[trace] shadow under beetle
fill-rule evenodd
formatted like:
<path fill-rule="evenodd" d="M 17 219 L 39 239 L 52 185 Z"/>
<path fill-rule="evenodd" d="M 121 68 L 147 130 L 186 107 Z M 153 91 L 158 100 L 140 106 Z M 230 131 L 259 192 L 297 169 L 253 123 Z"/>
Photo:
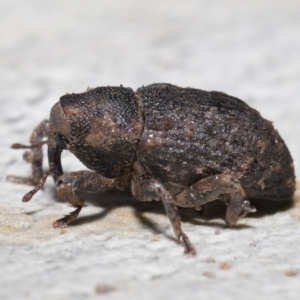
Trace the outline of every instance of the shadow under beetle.
<path fill-rule="evenodd" d="M 98 193 L 109 189 L 128 190 L 140 201 L 161 201 L 170 220 L 177 238 L 182 240 L 186 254 L 196 255 L 196 251 L 186 234 L 182 231 L 177 206 L 200 209 L 203 204 L 219 199 L 226 201 L 227 207 L 225 221 L 230 226 L 236 225 L 237 221 L 248 213 L 257 211 L 250 204 L 252 200 L 291 201 L 295 188 L 295 179 L 293 162 L 288 149 L 271 122 L 266 120 L 255 110 L 239 99 L 220 92 L 210 92 L 189 88 L 182 88 L 168 84 L 153 84 L 134 91 L 130 88 L 118 87 L 98 87 L 79 94 L 65 94 L 52 108 L 49 121 L 45 119 L 33 132 L 30 139 L 31 147 L 14 143 L 13 148 L 31 148 L 24 153 L 24 159 L 32 164 L 32 177 L 8 176 L 9 181 L 37 186 L 25 195 L 22 201 L 27 202 L 43 185 L 48 175 L 52 175 L 55 182 L 58 196 L 77 209 L 70 214 L 54 222 L 53 227 L 64 227 L 79 215 L 86 202 L 78 195 L 83 192 Z M 81 171 L 64 174 L 61 165 L 61 154 L 62 150 L 69 150 L 86 166 L 93 171 Z M 48 144 L 49 169 L 44 175 L 42 169 L 42 144 Z"/>

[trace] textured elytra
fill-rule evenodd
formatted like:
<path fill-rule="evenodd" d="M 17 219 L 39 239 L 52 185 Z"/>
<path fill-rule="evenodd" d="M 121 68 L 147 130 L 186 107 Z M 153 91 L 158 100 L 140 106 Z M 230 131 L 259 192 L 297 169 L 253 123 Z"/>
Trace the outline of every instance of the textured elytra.
<path fill-rule="evenodd" d="M 143 102 L 143 110 L 145 117 L 145 124 L 138 151 L 138 161 L 154 176 L 170 186 L 174 183 L 189 186 L 199 180 L 212 175 L 226 173 L 233 174 L 239 179 L 248 199 L 255 198 L 277 200 L 289 199 L 294 191 L 294 170 L 291 156 L 284 142 L 270 122 L 262 118 L 259 113 L 237 98 L 218 92 L 210 92 L 189 88 L 181 88 L 167 84 L 154 84 L 149 86 L 141 88 L 137 91 Z"/>

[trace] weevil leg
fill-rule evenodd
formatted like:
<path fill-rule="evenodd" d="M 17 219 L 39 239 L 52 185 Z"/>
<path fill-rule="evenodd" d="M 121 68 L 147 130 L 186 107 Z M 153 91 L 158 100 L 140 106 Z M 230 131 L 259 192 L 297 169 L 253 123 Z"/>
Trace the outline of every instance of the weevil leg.
<path fill-rule="evenodd" d="M 197 254 L 195 248 L 191 242 L 186 234 L 182 231 L 180 219 L 177 207 L 173 204 L 174 200 L 170 194 L 164 187 L 161 183 L 156 183 L 154 185 L 157 192 L 159 194 L 163 204 L 166 212 L 171 222 L 175 235 L 179 241 L 181 238 L 185 247 L 184 253 L 189 255 L 194 256 Z"/>
<path fill-rule="evenodd" d="M 185 248 L 184 253 L 193 256 L 197 254 L 195 248 L 191 242 L 186 234 L 182 231 L 180 219 L 177 207 L 174 204 L 174 200 L 171 194 L 165 189 L 164 185 L 157 180 L 153 179 L 147 179 L 141 180 L 141 177 L 134 175 L 132 181 L 132 192 L 135 197 L 136 198 L 141 201 L 161 200 L 164 206 L 167 215 L 172 225 L 176 237 L 179 241 L 181 239 L 183 243 Z"/>
<path fill-rule="evenodd" d="M 73 220 L 77 218 L 82 208 L 82 206 L 80 205 L 75 205 L 76 209 L 68 215 L 62 218 L 57 220 L 53 223 L 53 227 L 55 228 L 59 227 L 63 228 L 68 226 L 69 223 Z"/>
<path fill-rule="evenodd" d="M 49 120 L 45 120 L 36 127 L 31 135 L 30 140 L 30 146 L 19 144 L 13 144 L 12 147 L 14 149 L 27 149 L 25 148 L 31 149 L 24 152 L 23 157 L 24 160 L 31 164 L 32 170 L 32 175 L 29 177 L 14 176 L 12 175 L 7 176 L 7 180 L 16 183 L 21 184 L 34 185 L 38 184 L 40 180 L 43 176 L 42 166 L 43 160 L 43 155 L 42 146 L 48 141 L 44 141 L 44 138 L 48 137 L 49 133 Z"/>
<path fill-rule="evenodd" d="M 68 215 L 54 222 L 53 225 L 55 228 L 60 227 L 65 227 L 73 220 L 78 217 L 82 207 L 86 206 L 85 201 L 78 195 L 83 192 L 96 193 L 102 192 L 106 190 L 114 189 L 116 186 L 116 180 L 104 177 L 99 174 L 89 171 L 80 171 L 64 174 L 59 176 L 56 183 L 57 193 L 58 197 L 63 200 L 68 202 L 71 206 L 77 209 Z"/>
<path fill-rule="evenodd" d="M 208 177 L 198 181 L 188 189 L 186 189 L 176 196 L 175 202 L 178 206 L 199 208 L 206 203 L 219 199 L 225 199 L 229 198 L 229 202 L 227 208 L 225 220 L 229 226 L 234 226 L 240 218 L 243 218 L 247 213 L 256 211 L 255 208 L 250 206 L 250 202 L 245 199 L 246 194 L 242 187 L 241 187 L 239 179 L 230 174 L 221 174 Z"/>

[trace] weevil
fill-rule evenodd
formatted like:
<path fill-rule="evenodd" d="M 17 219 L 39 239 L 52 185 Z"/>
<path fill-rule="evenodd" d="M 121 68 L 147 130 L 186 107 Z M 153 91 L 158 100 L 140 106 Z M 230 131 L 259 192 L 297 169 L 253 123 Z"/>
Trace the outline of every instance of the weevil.
<path fill-rule="evenodd" d="M 196 255 L 196 249 L 182 229 L 178 212 L 178 207 L 201 209 L 204 204 L 216 200 L 224 200 L 227 206 L 225 220 L 229 226 L 233 226 L 248 213 L 257 211 L 250 201 L 291 201 L 295 188 L 295 179 L 293 161 L 289 151 L 283 140 L 270 122 L 262 117 L 260 113 L 241 100 L 220 92 L 178 87 L 170 84 L 154 84 L 139 88 L 135 93 L 131 88 L 120 87 L 98 87 L 79 94 L 65 94 L 52 108 L 49 120 L 45 120 L 33 130 L 30 140 L 30 146 L 15 143 L 12 148 L 31 148 L 25 152 L 24 157 L 32 166 L 32 176 L 26 177 L 8 176 L 10 181 L 35 185 L 37 186 L 22 198 L 26 203 L 43 185 L 48 175 L 53 176 L 58 196 L 76 208 L 72 213 L 54 222 L 53 227 L 64 227 L 77 217 L 85 203 L 79 193 L 86 192 L 97 193 L 111 189 L 130 191 L 138 201 L 161 201 L 177 238 L 183 242 L 186 254 Z M 64 149 L 74 154 L 90 171 L 80 171 L 64 174 L 61 163 L 61 154 Z M 42 169 L 42 144 L 48 145 L 49 169 L 44 175 Z"/>

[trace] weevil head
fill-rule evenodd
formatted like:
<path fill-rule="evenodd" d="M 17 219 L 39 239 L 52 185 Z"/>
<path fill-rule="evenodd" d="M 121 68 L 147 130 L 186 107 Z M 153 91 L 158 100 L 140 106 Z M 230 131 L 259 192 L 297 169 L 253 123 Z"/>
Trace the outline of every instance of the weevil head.
<path fill-rule="evenodd" d="M 137 144 L 142 131 L 142 121 L 137 102 L 135 98 L 134 93 L 131 89 L 120 87 L 102 87 L 91 89 L 84 93 L 76 94 L 67 94 L 61 97 L 59 102 L 54 105 L 51 111 L 50 120 L 50 132 L 48 154 L 50 164 L 52 160 L 59 161 L 61 150 L 68 150 L 74 154 L 84 165 L 106 177 L 114 178 L 132 168 L 132 164 L 136 156 Z"/>

